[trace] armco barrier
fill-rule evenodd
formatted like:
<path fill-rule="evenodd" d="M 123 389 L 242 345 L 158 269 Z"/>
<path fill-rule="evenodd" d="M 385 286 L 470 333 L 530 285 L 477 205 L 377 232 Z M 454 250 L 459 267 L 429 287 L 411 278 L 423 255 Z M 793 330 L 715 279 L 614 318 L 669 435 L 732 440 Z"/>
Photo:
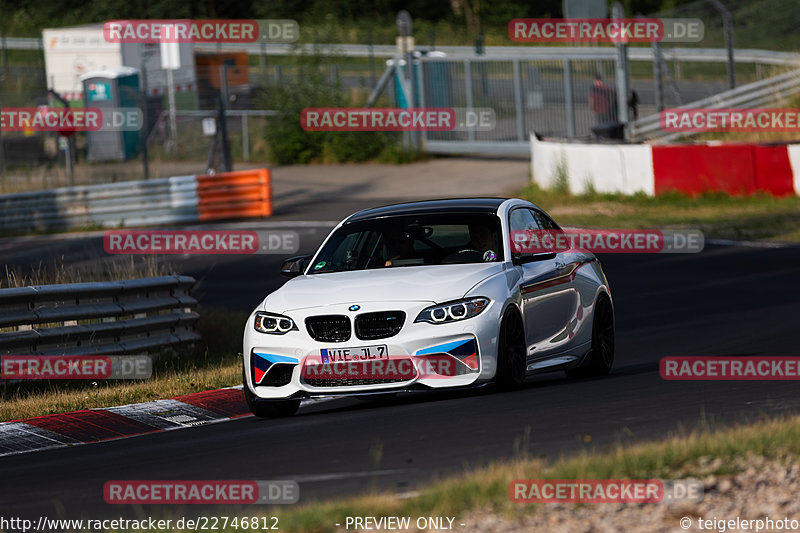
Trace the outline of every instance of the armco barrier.
<path fill-rule="evenodd" d="M 652 196 L 675 190 L 695 195 L 707 191 L 719 191 L 731 194 L 751 194 L 757 191 L 764 191 L 776 196 L 800 194 L 800 145 L 770 145 L 714 143 L 693 145 L 587 144 L 539 141 L 532 135 L 531 148 L 533 180 L 546 188 L 554 186 L 560 177 L 566 175 L 572 193 L 582 193 L 591 188 L 599 192 L 620 192 L 628 195 L 639 191 Z"/>
<path fill-rule="evenodd" d="M 680 106 L 675 109 L 735 108 L 783 107 L 785 102 L 800 91 L 800 70 L 794 70 L 770 78 L 743 85 L 685 105 Z M 695 132 L 669 132 L 662 129 L 659 112 L 638 119 L 630 124 L 631 139 L 640 140 L 647 139 L 653 141 L 668 142 L 696 134 Z"/>
<path fill-rule="evenodd" d="M 0 232 L 22 233 L 32 231 L 98 226 L 118 228 L 160 224 L 181 223 L 231 218 L 264 217 L 272 214 L 270 172 L 267 168 L 208 175 L 189 175 L 143 181 L 134 181 L 62 188 L 5 195 L 0 195 Z"/>
<path fill-rule="evenodd" d="M 199 316 L 191 310 L 198 304 L 189 294 L 196 280 L 186 276 L 163 276 L 123 281 L 66 284 L 0 289 L 0 354 L 29 355 L 113 355 L 138 354 L 171 345 L 200 340 L 199 335 L 192 329 Z"/>

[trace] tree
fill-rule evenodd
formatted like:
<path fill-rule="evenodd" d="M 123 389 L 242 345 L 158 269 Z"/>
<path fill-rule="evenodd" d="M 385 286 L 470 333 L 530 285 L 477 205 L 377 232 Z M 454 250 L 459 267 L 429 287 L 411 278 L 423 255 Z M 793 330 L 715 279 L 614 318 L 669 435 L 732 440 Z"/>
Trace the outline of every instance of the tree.
<path fill-rule="evenodd" d="M 471 35 L 475 35 L 479 34 L 481 30 L 480 13 L 480 0 L 450 0 L 452 10 L 455 15 L 460 17 L 463 14 L 465 18 L 467 32 Z"/>

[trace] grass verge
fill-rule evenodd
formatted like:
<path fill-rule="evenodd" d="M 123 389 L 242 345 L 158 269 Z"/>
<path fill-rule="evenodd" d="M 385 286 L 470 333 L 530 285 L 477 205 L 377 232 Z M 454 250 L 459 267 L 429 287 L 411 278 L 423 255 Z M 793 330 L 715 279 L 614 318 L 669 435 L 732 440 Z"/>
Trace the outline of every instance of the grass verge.
<path fill-rule="evenodd" d="M 114 281 L 173 275 L 177 275 L 177 271 L 172 264 L 167 261 L 160 261 L 154 256 L 146 256 L 138 257 L 130 255 L 127 256 L 114 256 L 85 262 L 66 264 L 63 257 L 48 263 L 41 262 L 27 267 L 5 265 L 4 275 L 0 275 L 0 288 L 9 288 L 41 285 Z"/>
<path fill-rule="evenodd" d="M 702 230 L 707 238 L 783 241 L 800 241 L 800 197 L 792 196 L 777 198 L 765 193 L 760 193 L 749 196 L 731 196 L 724 193 L 708 193 L 693 197 L 676 192 L 653 197 L 642 194 L 630 195 L 591 192 L 583 194 L 572 194 L 563 190 L 547 190 L 533 183 L 516 193 L 519 197 L 535 203 L 550 213 L 561 225 L 568 226 L 611 228 L 693 228 Z"/>
<path fill-rule="evenodd" d="M 241 338 L 243 326 L 247 317 L 247 313 L 233 313 L 212 309 L 201 309 L 197 329 L 205 341 L 192 347 L 182 348 L 172 353 L 161 355 L 154 360 L 152 377 L 147 380 L 108 380 L 104 381 L 66 380 L 29 381 L 0 387 L 0 421 L 5 421 L 90 408 L 107 407 L 163 399 L 186 394 L 241 384 Z"/>
<path fill-rule="evenodd" d="M 630 445 L 620 444 L 605 453 L 586 452 L 552 462 L 521 457 L 509 462 L 497 463 L 431 484 L 414 497 L 401 499 L 389 494 L 375 494 L 332 502 L 308 504 L 279 511 L 281 529 L 319 533 L 337 530 L 336 523 L 344 523 L 345 516 L 456 516 L 459 522 L 470 512 L 491 513 L 509 519 L 536 512 L 540 504 L 520 504 L 509 501 L 508 484 L 515 479 L 588 479 L 619 478 L 643 479 L 648 478 L 672 479 L 736 473 L 731 460 L 754 454 L 769 458 L 781 458 L 787 455 L 800 453 L 800 418 L 788 417 L 711 431 L 707 425 L 692 431 L 681 430 L 669 438 L 657 441 Z"/>

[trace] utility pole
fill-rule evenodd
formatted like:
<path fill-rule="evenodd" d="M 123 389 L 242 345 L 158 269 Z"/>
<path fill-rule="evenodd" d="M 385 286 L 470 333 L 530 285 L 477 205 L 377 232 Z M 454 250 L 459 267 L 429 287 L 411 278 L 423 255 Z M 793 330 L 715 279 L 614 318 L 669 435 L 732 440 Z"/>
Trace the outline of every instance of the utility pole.
<path fill-rule="evenodd" d="M 709 0 L 713 7 L 721 14 L 723 21 L 723 27 L 727 51 L 728 67 L 729 88 L 733 90 L 736 86 L 735 71 L 734 49 L 733 42 L 733 14 L 718 0 Z"/>
<path fill-rule="evenodd" d="M 227 64 L 221 65 L 221 80 L 220 101 L 219 110 L 220 132 L 222 144 L 223 166 L 226 172 L 232 171 L 232 164 L 230 154 L 230 147 L 228 135 L 226 114 L 228 95 L 227 70 Z"/>
<path fill-rule="evenodd" d="M 628 53 L 627 44 L 620 42 L 616 44 L 616 51 L 617 51 L 615 64 L 617 87 L 617 105 L 618 115 L 616 119 L 623 124 L 623 137 L 626 141 L 629 137 L 628 110 L 627 106 L 629 87 L 628 78 Z M 619 1 L 615 1 L 612 7 L 612 19 L 623 19 L 625 15 L 623 6 Z"/>
<path fill-rule="evenodd" d="M 140 138 L 142 154 L 142 159 L 144 179 L 149 180 L 149 164 L 148 141 L 150 128 L 149 127 L 148 96 L 148 89 L 146 63 L 146 52 L 143 44 L 141 62 L 142 89 L 140 97 L 143 120 L 142 128 L 140 131 Z"/>

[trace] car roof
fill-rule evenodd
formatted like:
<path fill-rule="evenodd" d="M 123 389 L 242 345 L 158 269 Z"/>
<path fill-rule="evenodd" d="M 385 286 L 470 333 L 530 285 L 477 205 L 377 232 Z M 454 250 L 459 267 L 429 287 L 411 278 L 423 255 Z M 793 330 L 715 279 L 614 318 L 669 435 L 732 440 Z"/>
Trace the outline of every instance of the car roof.
<path fill-rule="evenodd" d="M 384 217 L 421 214 L 475 213 L 496 214 L 500 205 L 510 198 L 501 198 L 483 197 L 481 198 L 466 198 L 444 199 L 409 202 L 389 205 L 362 210 L 350 216 L 344 223 L 348 223 Z"/>

